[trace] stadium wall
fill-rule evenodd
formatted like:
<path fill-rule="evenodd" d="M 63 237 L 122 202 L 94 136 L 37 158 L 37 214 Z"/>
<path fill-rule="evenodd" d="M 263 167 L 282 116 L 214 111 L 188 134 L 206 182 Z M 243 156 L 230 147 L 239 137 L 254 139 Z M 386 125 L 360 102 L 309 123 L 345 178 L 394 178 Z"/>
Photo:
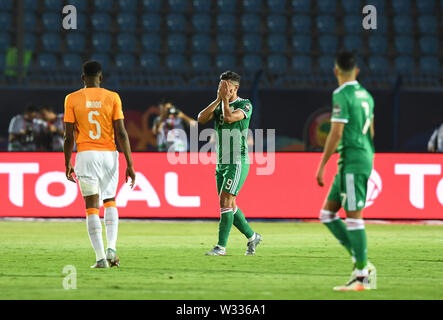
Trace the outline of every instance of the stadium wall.
<path fill-rule="evenodd" d="M 133 191 L 123 181 L 125 166 L 124 156 L 120 154 L 120 181 L 117 191 L 116 201 L 121 218 L 219 218 L 218 200 L 215 183 L 215 155 L 199 153 L 167 154 L 163 153 L 135 153 L 134 160 L 137 176 L 137 186 Z M 329 189 L 317 186 L 315 176 L 317 165 L 321 157 L 320 153 L 277 153 L 273 154 L 250 154 L 251 166 L 247 180 L 238 197 L 237 203 L 249 218 L 316 218 Z M 369 181 L 365 217 L 371 219 L 443 219 L 443 154 L 377 154 L 373 173 Z M 64 169 L 64 157 L 62 153 L 0 153 L 0 217 L 85 217 L 84 203 L 77 185 L 66 180 Z M 327 186 L 331 183 L 336 172 L 337 155 L 327 165 L 325 180 Z M 171 164 L 180 160 L 181 164 Z"/>
<path fill-rule="evenodd" d="M 327 115 L 331 108 L 331 90 L 321 89 L 273 90 L 261 89 L 253 102 L 254 110 L 251 125 L 255 128 L 275 128 L 277 136 L 277 151 L 317 151 L 317 140 L 324 139 L 329 129 Z M 438 101 L 442 100 L 443 90 L 400 90 L 398 99 L 399 103 L 398 112 L 394 112 L 394 99 L 392 90 L 372 90 L 376 104 L 375 115 L 376 119 L 375 123 L 376 129 L 375 145 L 378 152 L 426 152 L 427 142 L 436 126 L 443 122 L 443 118 Z M 125 110 L 126 122 L 131 139 L 131 143 L 135 151 L 155 151 L 155 142 L 150 127 L 157 112 L 156 104 L 164 97 L 171 99 L 181 109 L 190 116 L 196 118 L 199 111 L 214 99 L 215 91 L 203 90 L 161 90 L 123 89 L 118 91 L 121 95 Z M 0 89 L 2 100 L 2 117 L 0 117 L 0 150 L 6 151 L 9 120 L 15 115 L 23 111 L 26 105 L 31 104 L 52 106 L 59 112 L 63 112 L 64 99 L 66 95 L 76 89 L 16 89 Z M 239 95 L 243 97 L 254 96 L 244 88 Z M 395 124 L 396 117 L 398 121 L 398 129 Z M 139 137 L 152 137 L 149 139 L 143 139 Z"/>

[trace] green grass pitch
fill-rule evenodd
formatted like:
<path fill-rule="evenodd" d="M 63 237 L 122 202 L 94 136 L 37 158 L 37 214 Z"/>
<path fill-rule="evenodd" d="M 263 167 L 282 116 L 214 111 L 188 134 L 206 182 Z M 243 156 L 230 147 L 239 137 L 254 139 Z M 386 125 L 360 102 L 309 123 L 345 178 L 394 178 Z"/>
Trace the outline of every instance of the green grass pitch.
<path fill-rule="evenodd" d="M 350 259 L 344 250 L 320 223 L 273 223 L 251 222 L 252 227 L 263 236 L 264 241 L 258 247 L 256 256 L 244 256 L 247 241 L 236 229 L 232 229 L 226 257 L 208 257 L 203 255 L 217 242 L 217 222 L 130 222 L 121 220 L 119 228 L 118 251 L 121 262 L 120 268 L 90 270 L 89 266 L 94 263 L 95 256 L 91 247 L 84 222 L 34 222 L 0 221 L 0 299 L 152 299 L 161 300 L 178 299 L 230 300 L 317 299 L 443 299 L 443 226 L 367 224 L 370 260 L 376 265 L 378 273 L 378 289 L 374 291 L 351 293 L 332 292 L 332 286 L 344 284 L 349 279 L 351 268 Z M 77 290 L 64 290 L 62 284 L 65 276 L 62 271 L 65 265 L 73 265 L 77 272 Z"/>

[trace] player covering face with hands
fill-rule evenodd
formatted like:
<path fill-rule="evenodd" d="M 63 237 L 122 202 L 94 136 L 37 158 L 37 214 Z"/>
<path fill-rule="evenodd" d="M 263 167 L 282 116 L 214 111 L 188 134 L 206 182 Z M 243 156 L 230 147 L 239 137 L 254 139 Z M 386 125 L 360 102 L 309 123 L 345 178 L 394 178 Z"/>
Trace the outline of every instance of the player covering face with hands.
<path fill-rule="evenodd" d="M 121 101 L 118 94 L 101 88 L 102 72 L 100 64 L 95 61 L 88 61 L 83 66 L 83 74 L 84 88 L 68 95 L 65 100 L 65 122 L 64 145 L 65 163 L 67 179 L 75 183 L 74 173 L 78 181 L 81 192 L 85 200 L 87 228 L 90 240 L 96 255 L 96 263 L 90 268 L 104 268 L 119 266 L 120 262 L 116 252 L 116 245 L 118 229 L 118 212 L 115 201 L 119 172 L 118 152 L 115 143 L 115 134 L 126 160 L 127 166 L 125 177 L 126 183 L 130 177 L 131 188 L 135 187 L 135 171 L 133 165 L 129 140 L 124 124 L 124 118 Z M 104 219 L 106 231 L 107 247 L 105 252 L 102 236 L 102 227 L 99 216 L 100 200 L 103 200 L 105 210 Z M 78 152 L 75 161 L 75 169 L 71 163 L 71 159 L 75 137 Z"/>
<path fill-rule="evenodd" d="M 216 181 L 220 207 L 220 217 L 218 239 L 218 244 L 205 255 L 225 255 L 230 231 L 233 224 L 248 239 L 246 255 L 255 255 L 256 247 L 261 241 L 261 235 L 254 232 L 246 220 L 244 215 L 236 203 L 237 196 L 246 179 L 249 169 L 249 162 L 247 142 L 247 136 L 252 110 L 252 106 L 249 100 L 240 98 L 237 93 L 240 83 L 240 76 L 234 72 L 228 71 L 221 75 L 216 100 L 198 114 L 198 123 L 204 124 L 213 119 L 215 123 L 215 128 L 217 135 L 217 156 Z"/>

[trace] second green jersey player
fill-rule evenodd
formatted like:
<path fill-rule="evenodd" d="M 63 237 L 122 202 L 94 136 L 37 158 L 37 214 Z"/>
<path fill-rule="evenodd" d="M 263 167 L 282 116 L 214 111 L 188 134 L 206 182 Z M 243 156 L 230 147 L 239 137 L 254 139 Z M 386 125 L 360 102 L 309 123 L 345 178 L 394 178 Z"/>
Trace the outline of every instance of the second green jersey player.
<path fill-rule="evenodd" d="M 218 244 L 205 255 L 225 255 L 229 234 L 233 224 L 248 239 L 246 255 L 254 255 L 256 247 L 261 242 L 261 235 L 254 232 L 247 222 L 243 213 L 236 205 L 236 198 L 245 181 L 249 171 L 249 164 L 247 140 L 250 119 L 252 114 L 252 105 L 249 100 L 240 98 L 237 93 L 240 83 L 240 76 L 234 72 L 228 71 L 223 73 L 220 77 L 217 99 L 201 112 L 198 117 L 199 123 L 203 124 L 212 119 L 215 121 L 215 127 L 217 138 L 217 157 L 216 178 L 217 192 L 219 196 L 221 214 L 219 228 Z"/>
<path fill-rule="evenodd" d="M 350 281 L 344 286 L 336 287 L 333 290 L 342 291 L 361 291 L 376 288 L 376 269 L 367 259 L 367 245 L 365 228 L 362 213 L 366 203 L 367 183 L 373 168 L 374 148 L 373 144 L 374 130 L 374 101 L 371 95 L 356 79 L 359 72 L 354 55 L 350 52 L 342 52 L 336 58 L 334 71 L 340 86 L 333 93 L 332 104 L 331 129 L 325 144 L 323 155 L 317 174 L 317 181 L 320 186 L 324 186 L 323 179 L 325 165 L 337 149 L 340 155 L 337 173 L 321 212 L 320 219 L 351 255 L 354 266 Z M 347 218 L 345 224 L 337 214 L 342 206 L 345 210 Z"/>

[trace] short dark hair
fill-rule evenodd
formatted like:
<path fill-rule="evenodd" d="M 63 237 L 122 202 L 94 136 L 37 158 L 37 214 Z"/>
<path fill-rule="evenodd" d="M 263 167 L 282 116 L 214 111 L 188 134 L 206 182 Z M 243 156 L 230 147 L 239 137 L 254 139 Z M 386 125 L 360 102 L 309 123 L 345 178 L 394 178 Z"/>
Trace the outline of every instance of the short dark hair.
<path fill-rule="evenodd" d="M 95 77 L 99 75 L 102 71 L 102 68 L 100 63 L 96 61 L 92 60 L 88 61 L 86 61 L 83 65 L 82 69 L 83 73 L 84 76 L 89 77 Z"/>
<path fill-rule="evenodd" d="M 24 110 L 24 114 L 30 114 L 28 113 L 38 112 L 38 108 L 35 105 L 31 104 L 29 105 L 27 105 Z"/>
<path fill-rule="evenodd" d="M 164 105 L 169 104 L 173 105 L 175 103 L 171 102 L 173 101 L 167 98 L 162 98 L 158 104 L 159 105 Z"/>
<path fill-rule="evenodd" d="M 231 80 L 240 83 L 241 78 L 240 75 L 234 72 L 230 71 L 226 71 L 220 75 L 220 80 Z"/>
<path fill-rule="evenodd" d="M 356 59 L 355 55 L 353 51 L 343 51 L 339 53 L 338 53 L 336 57 L 335 61 L 338 67 L 345 72 L 348 72 L 353 70 L 357 65 Z"/>

